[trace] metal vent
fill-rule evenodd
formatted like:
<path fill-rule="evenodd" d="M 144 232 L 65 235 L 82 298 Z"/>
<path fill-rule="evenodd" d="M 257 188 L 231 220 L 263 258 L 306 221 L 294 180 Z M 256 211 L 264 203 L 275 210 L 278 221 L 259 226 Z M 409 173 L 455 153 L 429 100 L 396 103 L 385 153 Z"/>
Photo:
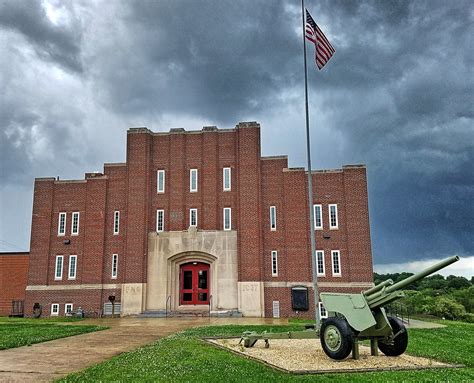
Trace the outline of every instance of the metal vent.
<path fill-rule="evenodd" d="M 273 318 L 280 318 L 280 302 L 278 301 L 274 301 L 272 302 L 273 312 Z"/>
<path fill-rule="evenodd" d="M 104 303 L 103 311 L 103 315 L 112 315 L 112 304 L 110 303 Z M 114 314 L 116 315 L 120 315 L 121 309 L 121 303 L 115 303 L 114 310 Z"/>

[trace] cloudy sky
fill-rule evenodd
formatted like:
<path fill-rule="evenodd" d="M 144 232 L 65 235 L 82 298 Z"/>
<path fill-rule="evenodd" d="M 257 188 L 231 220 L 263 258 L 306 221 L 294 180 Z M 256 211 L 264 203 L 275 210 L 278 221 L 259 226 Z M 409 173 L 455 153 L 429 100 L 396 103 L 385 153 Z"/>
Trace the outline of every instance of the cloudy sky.
<path fill-rule="evenodd" d="M 82 178 L 85 171 L 101 170 L 103 162 L 124 162 L 126 129 L 143 125 L 154 131 L 167 131 L 171 128 L 199 129 L 206 124 L 228 129 L 240 121 L 260 121 L 263 155 L 289 154 L 290 166 L 305 166 L 304 88 L 300 1 L 200 1 L 196 0 L 114 1 L 0 0 L 0 251 L 29 250 L 33 181 L 35 177 Z M 474 269 L 474 131 L 473 119 L 474 9 L 473 1 L 307 0 L 305 4 L 336 49 L 336 54 L 321 72 L 310 62 L 309 81 L 313 168 L 338 168 L 344 164 L 364 163 L 368 166 L 369 196 L 374 262 L 378 271 L 394 271 L 393 263 L 414 268 L 422 262 L 457 254 L 464 260 L 448 271 L 471 276 Z M 308 45 L 310 61 L 314 50 Z"/>

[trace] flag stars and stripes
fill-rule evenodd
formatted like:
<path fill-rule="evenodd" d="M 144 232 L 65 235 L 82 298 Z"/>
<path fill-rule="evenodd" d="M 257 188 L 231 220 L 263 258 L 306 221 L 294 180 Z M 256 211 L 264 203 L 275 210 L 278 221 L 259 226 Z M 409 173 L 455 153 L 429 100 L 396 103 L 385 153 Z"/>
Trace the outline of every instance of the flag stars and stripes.
<path fill-rule="evenodd" d="M 335 50 L 329 41 L 321 30 L 315 22 L 308 11 L 306 9 L 306 20 L 305 31 L 306 39 L 312 42 L 315 46 L 315 58 L 317 67 L 321 70 L 326 64 L 335 52 Z"/>

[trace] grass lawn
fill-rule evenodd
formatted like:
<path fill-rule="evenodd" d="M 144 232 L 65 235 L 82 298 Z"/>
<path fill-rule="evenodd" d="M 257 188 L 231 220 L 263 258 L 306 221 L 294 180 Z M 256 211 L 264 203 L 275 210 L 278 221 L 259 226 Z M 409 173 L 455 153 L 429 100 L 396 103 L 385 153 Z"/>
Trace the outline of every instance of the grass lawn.
<path fill-rule="evenodd" d="M 279 372 L 255 361 L 243 358 L 226 351 L 212 347 L 198 338 L 208 336 L 232 336 L 239 335 L 246 330 L 288 331 L 301 329 L 301 324 L 293 324 L 282 326 L 221 326 L 194 328 L 162 339 L 151 345 L 143 347 L 131 352 L 125 353 L 78 373 L 72 374 L 61 380 L 65 382 L 110 381 L 180 381 L 232 382 L 253 381 L 257 382 L 284 381 L 358 382 L 377 381 L 392 382 L 459 381 L 474 381 L 474 324 L 443 321 L 449 327 L 436 329 L 417 329 L 409 330 L 410 342 L 407 353 L 415 355 L 432 357 L 444 361 L 459 364 L 465 364 L 466 368 L 452 369 L 435 369 L 431 370 L 341 374 L 311 375 L 291 375 Z"/>
<path fill-rule="evenodd" d="M 106 329 L 108 327 L 90 325 L 70 324 L 70 322 L 77 322 L 82 319 L 70 318 L 47 318 L 43 319 L 13 318 L 0 317 L 0 350 L 6 349 L 39 343 L 55 339 Z"/>

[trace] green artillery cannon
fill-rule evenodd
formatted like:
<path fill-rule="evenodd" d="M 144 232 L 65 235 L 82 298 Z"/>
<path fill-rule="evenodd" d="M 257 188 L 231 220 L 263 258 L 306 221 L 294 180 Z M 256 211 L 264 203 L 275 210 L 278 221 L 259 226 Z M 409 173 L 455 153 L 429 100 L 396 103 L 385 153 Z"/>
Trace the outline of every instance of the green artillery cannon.
<path fill-rule="evenodd" d="M 323 319 L 320 331 L 309 325 L 305 331 L 299 331 L 280 333 L 266 333 L 258 334 L 254 332 L 244 332 L 241 339 L 245 347 L 252 347 L 260 339 L 265 341 L 265 347 L 269 347 L 269 339 L 304 339 L 320 337 L 322 347 L 326 354 L 333 359 L 338 360 L 345 359 L 352 351 L 354 360 L 359 358 L 359 340 L 371 340 L 371 355 L 378 355 L 378 349 L 388 356 L 397 356 L 405 352 L 408 342 L 408 334 L 402 321 L 395 317 L 387 315 L 383 306 L 404 297 L 403 288 L 459 260 L 458 256 L 452 256 L 430 267 L 395 284 L 392 280 L 387 280 L 376 286 L 359 294 L 333 293 L 321 293 L 320 296 L 329 318 Z"/>

